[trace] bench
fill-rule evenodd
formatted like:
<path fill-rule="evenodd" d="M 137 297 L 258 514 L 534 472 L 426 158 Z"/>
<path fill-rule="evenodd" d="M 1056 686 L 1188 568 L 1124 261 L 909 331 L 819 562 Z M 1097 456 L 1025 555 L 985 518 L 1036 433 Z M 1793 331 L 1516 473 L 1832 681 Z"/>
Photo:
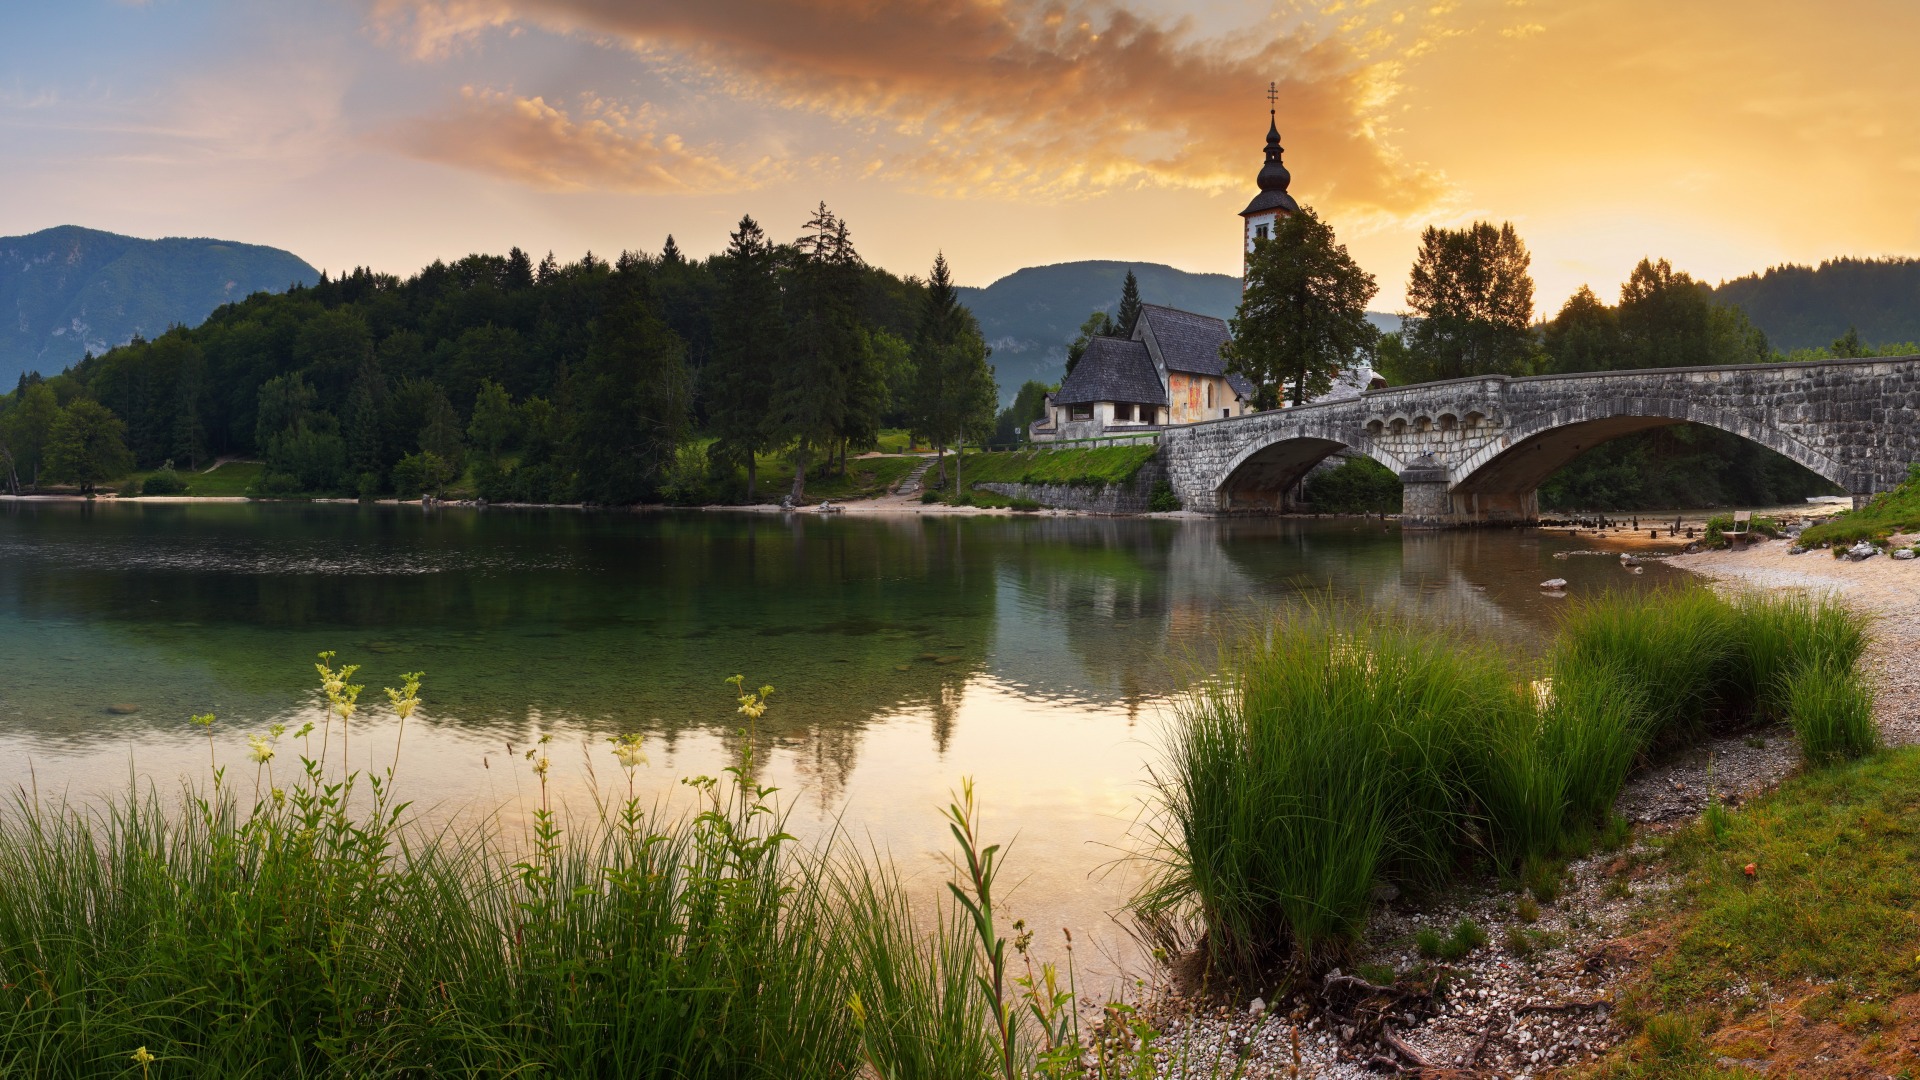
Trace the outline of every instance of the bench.
<path fill-rule="evenodd" d="M 1732 527 L 1722 532 L 1730 547 L 1737 548 L 1752 542 L 1756 536 L 1752 529 L 1752 511 L 1739 510 L 1733 512 Z"/>

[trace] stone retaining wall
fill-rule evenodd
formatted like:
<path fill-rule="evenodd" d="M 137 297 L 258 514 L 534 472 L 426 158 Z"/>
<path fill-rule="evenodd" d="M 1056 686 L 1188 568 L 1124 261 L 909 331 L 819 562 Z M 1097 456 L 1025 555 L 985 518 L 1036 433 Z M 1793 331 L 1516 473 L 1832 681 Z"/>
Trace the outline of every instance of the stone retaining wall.
<path fill-rule="evenodd" d="M 990 491 L 1009 498 L 1029 499 L 1049 508 L 1105 514 L 1147 514 L 1154 489 L 1168 478 L 1167 470 L 1158 457 L 1145 463 L 1130 481 L 1112 484 L 1092 485 L 1005 483 L 989 482 L 972 485 L 977 489 Z"/>

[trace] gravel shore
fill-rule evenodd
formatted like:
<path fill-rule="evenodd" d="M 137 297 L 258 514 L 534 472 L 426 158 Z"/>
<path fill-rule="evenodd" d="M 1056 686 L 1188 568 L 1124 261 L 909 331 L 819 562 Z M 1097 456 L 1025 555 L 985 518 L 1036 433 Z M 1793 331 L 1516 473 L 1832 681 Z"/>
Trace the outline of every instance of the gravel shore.
<path fill-rule="evenodd" d="M 1623 943 L 1673 883 L 1659 871 L 1651 848 L 1637 844 L 1621 851 L 1599 854 L 1570 865 L 1562 896 L 1535 908 L 1510 889 L 1462 886 L 1440 896 L 1386 902 L 1376 914 L 1355 968 L 1415 972 L 1427 963 L 1414 949 L 1413 936 L 1425 928 L 1445 934 L 1464 918 L 1484 929 L 1489 944 L 1444 967 L 1449 986 L 1442 1002 L 1352 980 L 1329 979 L 1320 997 L 1270 1013 L 1263 1002 L 1200 1000 L 1168 984 L 1157 987 L 1143 1009 L 1164 1034 L 1165 1059 L 1159 1076 L 1187 1078 L 1211 1075 L 1213 1061 L 1241 1062 L 1248 1080 L 1272 1077 L 1356 1078 L 1400 1070 L 1432 1076 L 1528 1077 L 1549 1068 L 1594 1060 L 1626 1035 L 1611 1021 L 1610 989 L 1630 967 L 1633 953 Z M 1667 562 L 1730 588 L 1797 589 L 1832 594 L 1875 618 L 1867 665 L 1875 680 L 1880 725 L 1889 744 L 1920 743 L 1920 568 L 1920 561 L 1897 562 L 1881 556 L 1853 564 L 1819 551 L 1790 555 L 1788 542 L 1775 540 L 1745 549 L 1672 556 Z M 1693 821 L 1712 797 L 1734 805 L 1774 787 L 1796 767 L 1798 755 L 1792 732 L 1784 726 L 1717 740 L 1631 777 L 1616 806 L 1645 835 Z"/>

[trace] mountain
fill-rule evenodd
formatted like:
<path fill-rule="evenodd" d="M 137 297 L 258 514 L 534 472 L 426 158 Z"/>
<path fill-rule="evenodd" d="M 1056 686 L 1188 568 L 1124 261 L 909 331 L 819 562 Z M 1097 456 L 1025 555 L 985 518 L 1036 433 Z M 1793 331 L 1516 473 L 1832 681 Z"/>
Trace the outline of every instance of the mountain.
<path fill-rule="evenodd" d="M 51 375 L 80 360 L 88 350 L 97 354 L 139 335 L 152 338 L 174 325 L 197 325 L 218 307 L 259 291 L 283 291 L 295 283 L 312 284 L 319 273 L 301 258 L 275 248 L 209 239 L 172 238 L 147 240 L 73 226 L 61 226 L 19 237 L 0 237 L 0 309 L 9 315 L 0 326 L 0 387 L 10 391 L 20 372 L 35 370 Z"/>
<path fill-rule="evenodd" d="M 1116 313 L 1126 273 L 1130 269 L 1136 274 L 1142 301 L 1227 319 L 1233 316 L 1240 297 L 1241 279 L 1229 275 L 1187 272 L 1161 264 L 1097 260 L 1055 264 L 1018 270 L 984 287 L 961 287 L 961 301 L 973 311 L 993 352 L 991 357 L 1003 400 L 1010 401 L 1027 379 L 1056 384 L 1063 375 L 1067 348 L 1088 316 L 1096 309 Z M 1383 330 L 1399 330 L 1398 317 L 1370 312 L 1369 318 Z"/>
<path fill-rule="evenodd" d="M 1855 326 L 1864 342 L 1880 345 L 1920 341 L 1920 259 L 1902 258 L 1869 259 L 1839 258 L 1822 262 L 1819 266 L 1785 265 L 1724 282 L 1713 293 L 1718 302 L 1740 306 L 1755 325 L 1765 332 L 1772 347 L 1783 352 L 1827 345 Z"/>

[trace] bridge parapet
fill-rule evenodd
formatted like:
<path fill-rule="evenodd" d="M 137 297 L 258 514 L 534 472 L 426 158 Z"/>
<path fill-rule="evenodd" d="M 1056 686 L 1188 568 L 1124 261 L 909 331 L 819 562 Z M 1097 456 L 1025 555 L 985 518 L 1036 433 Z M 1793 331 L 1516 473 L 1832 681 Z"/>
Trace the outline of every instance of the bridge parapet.
<path fill-rule="evenodd" d="M 1863 499 L 1899 483 L 1909 462 L 1920 461 L 1920 356 L 1521 378 L 1481 377 L 1373 391 L 1356 398 L 1171 428 L 1162 437 L 1170 480 L 1185 507 L 1210 513 L 1283 510 L 1304 476 L 1329 455 L 1343 451 L 1367 455 L 1398 474 L 1407 486 L 1405 519 L 1409 524 L 1446 525 L 1536 520 L 1536 489 L 1552 472 L 1599 443 L 1637 431 L 1690 421 L 1722 429 L 1771 448 Z"/>

